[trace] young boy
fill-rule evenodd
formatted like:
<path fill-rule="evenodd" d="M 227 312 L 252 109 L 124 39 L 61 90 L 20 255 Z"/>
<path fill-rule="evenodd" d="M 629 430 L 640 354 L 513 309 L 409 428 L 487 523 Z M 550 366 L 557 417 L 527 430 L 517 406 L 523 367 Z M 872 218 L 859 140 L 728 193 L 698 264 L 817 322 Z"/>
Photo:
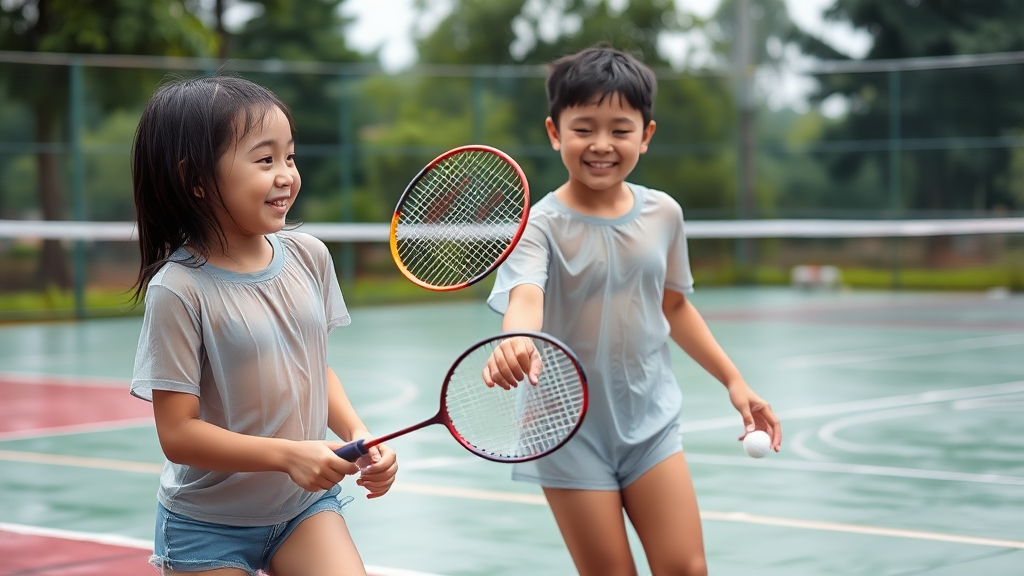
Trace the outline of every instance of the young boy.
<path fill-rule="evenodd" d="M 692 286 L 681 207 L 669 195 L 625 181 L 649 145 L 656 128 L 651 116 L 656 83 L 654 74 L 632 56 L 608 47 L 594 47 L 555 61 L 546 83 L 551 116 L 545 122 L 550 141 L 568 170 L 568 181 L 534 205 L 526 232 L 511 256 L 500 268 L 488 304 L 503 315 L 503 330 L 542 330 L 566 342 L 579 355 L 591 388 L 591 405 L 580 431 L 560 450 L 547 457 L 513 467 L 513 478 L 541 484 L 572 558 L 581 576 L 636 574 L 622 511 L 630 518 L 655 575 L 707 574 L 698 506 L 678 433 L 682 394 L 670 367 L 669 337 L 724 386 L 744 423 L 744 435 L 756 429 L 768 431 L 775 452 L 781 448 L 781 427 L 768 404 L 749 387 L 687 298 Z M 530 339 L 507 339 L 493 354 L 483 375 L 488 384 L 506 388 L 539 369 Z"/>

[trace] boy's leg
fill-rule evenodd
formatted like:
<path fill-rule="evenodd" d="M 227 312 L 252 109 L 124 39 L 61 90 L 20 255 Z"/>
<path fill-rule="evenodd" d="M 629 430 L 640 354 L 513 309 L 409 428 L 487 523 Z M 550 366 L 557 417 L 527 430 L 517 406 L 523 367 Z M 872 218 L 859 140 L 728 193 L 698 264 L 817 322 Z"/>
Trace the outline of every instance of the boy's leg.
<path fill-rule="evenodd" d="M 622 500 L 620 492 L 589 490 L 544 488 L 545 495 L 577 570 L 581 576 L 599 575 L 604 576 L 636 576 L 636 571 L 628 540 L 622 509 Z"/>
<path fill-rule="evenodd" d="M 324 511 L 313 515 L 301 521 L 276 552 L 270 562 L 270 576 L 310 576 L 326 574 L 365 575 L 364 566 L 342 516 L 331 511 Z"/>
<path fill-rule="evenodd" d="M 697 502 L 691 479 L 683 453 L 679 452 L 660 462 L 623 490 L 623 499 L 626 512 L 644 547 L 653 575 L 657 576 L 668 575 L 705 576 L 707 572 L 701 524 Z"/>

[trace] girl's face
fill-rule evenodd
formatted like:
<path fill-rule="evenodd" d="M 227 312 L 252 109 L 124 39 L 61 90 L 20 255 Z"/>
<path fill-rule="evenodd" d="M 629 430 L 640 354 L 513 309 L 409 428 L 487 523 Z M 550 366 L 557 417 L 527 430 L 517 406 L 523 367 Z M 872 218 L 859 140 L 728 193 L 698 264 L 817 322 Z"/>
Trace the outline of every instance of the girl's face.
<path fill-rule="evenodd" d="M 280 231 L 285 224 L 286 214 L 293 204 L 300 189 L 301 179 L 295 164 L 294 141 L 288 120 L 282 110 L 274 106 L 265 116 L 263 121 L 242 138 L 219 159 L 217 165 L 217 183 L 224 205 L 223 209 L 218 209 L 217 218 L 227 236 L 255 237 Z"/>
<path fill-rule="evenodd" d="M 557 127 L 551 118 L 546 119 L 546 126 L 553 149 L 560 152 L 563 162 L 568 170 L 570 186 L 587 191 L 605 191 L 621 185 L 637 164 L 640 155 L 646 152 L 655 128 L 653 120 L 645 127 L 641 112 L 633 108 L 617 93 L 605 97 L 602 102 L 567 108 L 561 111 Z"/>

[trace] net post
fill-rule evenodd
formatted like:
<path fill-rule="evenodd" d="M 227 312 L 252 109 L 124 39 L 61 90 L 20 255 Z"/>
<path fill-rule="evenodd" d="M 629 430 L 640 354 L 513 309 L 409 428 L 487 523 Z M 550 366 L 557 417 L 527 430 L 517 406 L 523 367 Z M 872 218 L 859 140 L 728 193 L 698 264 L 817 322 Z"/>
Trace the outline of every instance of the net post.
<path fill-rule="evenodd" d="M 900 105 L 901 97 L 900 70 L 893 69 L 888 72 L 889 92 L 889 169 L 888 188 L 890 209 L 892 213 L 891 218 L 899 218 L 899 214 L 902 208 L 901 172 L 901 112 Z M 901 284 L 900 251 L 901 237 L 894 236 L 890 239 L 892 252 L 891 273 L 891 287 L 898 290 Z"/>
<path fill-rule="evenodd" d="M 341 221 L 346 223 L 354 221 L 353 210 L 353 190 L 354 150 L 352 120 L 352 101 L 351 94 L 352 84 L 351 79 L 343 74 L 339 74 L 339 161 L 341 192 Z M 354 249 L 351 243 L 343 242 L 340 245 L 340 275 L 342 284 L 352 284 L 355 279 Z"/>
<path fill-rule="evenodd" d="M 69 113 L 70 120 L 69 124 L 72 156 L 72 167 L 71 182 L 73 215 L 75 221 L 85 221 L 84 184 L 84 162 L 82 146 L 83 109 L 83 95 L 82 62 L 77 58 L 72 58 L 69 67 L 70 82 L 69 101 L 70 108 Z M 85 247 L 82 239 L 76 239 L 74 243 L 73 276 L 75 317 L 82 320 L 85 316 L 84 288 L 85 282 Z"/>

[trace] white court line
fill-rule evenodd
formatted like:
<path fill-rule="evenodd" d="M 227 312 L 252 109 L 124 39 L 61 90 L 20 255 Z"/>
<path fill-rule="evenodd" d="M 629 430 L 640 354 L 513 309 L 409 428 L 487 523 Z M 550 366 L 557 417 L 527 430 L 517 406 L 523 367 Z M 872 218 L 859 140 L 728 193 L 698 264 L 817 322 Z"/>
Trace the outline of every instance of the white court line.
<path fill-rule="evenodd" d="M 844 463 L 812 462 L 778 459 L 753 460 L 749 458 L 687 452 L 686 459 L 692 463 L 802 471 L 910 478 L 945 481 L 1024 486 L 1024 477 L 1004 475 L 971 473 Z M 6 461 L 153 474 L 160 474 L 163 464 L 108 459 L 16 451 L 0 450 L 0 461 Z M 427 459 L 423 461 L 414 460 L 402 466 L 412 469 L 423 469 L 437 467 L 439 459 Z M 402 483 L 409 490 L 448 490 L 440 487 Z M 501 493 L 481 492 L 496 500 L 504 498 Z M 464 459 L 443 461 L 445 465 L 464 464 Z M 508 497 L 517 500 L 519 496 L 515 495 Z M 427 488 L 416 488 L 416 486 L 427 486 Z M 426 463 L 419 467 L 418 462 Z"/>
<path fill-rule="evenodd" d="M 989 348 L 1012 346 L 1024 344 L 1024 334 L 1006 334 L 994 336 L 900 346 L 799 356 L 783 358 L 778 365 L 783 368 L 801 368 L 820 366 L 934 355 Z"/>
<path fill-rule="evenodd" d="M 744 456 L 723 456 L 710 454 L 686 453 L 686 460 L 692 463 L 747 467 L 768 468 L 806 472 L 818 472 L 908 478 L 973 483 L 1024 486 L 1024 477 L 1004 475 L 971 473 L 935 470 L 870 465 L 774 459 L 754 460 Z"/>
<path fill-rule="evenodd" d="M 20 372 L 0 371 L 0 383 L 7 382 L 17 384 L 40 385 L 85 386 L 108 388 L 122 388 L 127 392 L 130 386 L 130 379 L 82 376 Z"/>
<path fill-rule="evenodd" d="M 151 551 L 153 550 L 153 542 L 141 539 L 111 534 L 103 534 L 89 533 L 0 522 L 0 531 L 23 535 L 45 537 L 102 544 Z M 433 574 L 396 568 L 366 565 L 368 576 L 439 576 Z"/>
<path fill-rule="evenodd" d="M 808 529 L 941 541 L 983 546 L 1024 549 L 1024 542 L 981 538 L 962 535 L 914 531 L 870 526 L 752 515 L 739 512 L 702 511 L 700 516 L 704 519 Z M 533 505 L 547 505 L 543 495 L 533 494 L 421 484 L 398 481 L 393 486 L 394 491 L 426 495 Z M 98 468 L 110 465 L 120 465 L 119 469 L 158 474 L 162 467 L 154 464 L 113 461 L 101 459 L 19 453 L 14 453 L 18 460 L 61 465 L 76 465 Z M 793 469 L 804 470 L 850 472 L 841 468 L 863 469 L 860 473 L 879 473 L 868 469 L 879 469 L 888 476 L 899 470 L 868 466 L 836 466 L 823 463 L 814 464 L 794 462 Z M 692 462 L 704 462 L 763 466 L 770 463 L 776 467 L 786 467 L 778 462 L 751 461 L 747 459 L 706 455 L 686 455 Z M 941 473 L 949 477 L 930 477 L 930 479 L 958 479 L 966 481 L 983 481 L 979 478 L 965 480 L 961 477 L 981 477 L 990 475 L 974 475 L 955 473 Z M 1008 479 L 1019 485 L 1024 485 L 1024 478 L 994 476 L 985 481 L 999 483 L 1001 479 Z M 413 576 L 414 573 L 382 572 L 396 576 Z M 0 451 L 0 459 L 7 459 L 12 453 L 8 451 Z M 936 473 L 907 469 L 908 473 Z M 0 523 L 0 529 L 7 525 Z M 133 463 L 134 467 L 124 466 Z"/>
<path fill-rule="evenodd" d="M 931 391 L 915 394 L 894 396 L 814 406 L 777 412 L 779 419 L 783 424 L 788 421 L 799 419 L 813 418 L 858 412 L 919 405 L 965 399 L 1012 394 L 1024 391 L 1024 379 L 1006 383 Z M 703 431 L 730 428 L 742 429 L 742 422 L 738 414 L 734 416 L 708 419 L 681 423 L 681 432 Z"/>
<path fill-rule="evenodd" d="M 953 534 L 928 532 L 843 523 L 828 522 L 753 515 L 741 512 L 701 512 L 702 519 L 726 521 L 822 531 L 831 531 L 858 534 L 915 539 L 1002 548 L 1024 549 L 1024 541 L 1018 541 L 984 538 Z"/>
<path fill-rule="evenodd" d="M 102 432 L 135 428 L 151 427 L 155 424 L 152 417 L 137 418 L 93 423 L 14 431 L 0 433 L 0 441 L 23 440 L 58 436 Z"/>

